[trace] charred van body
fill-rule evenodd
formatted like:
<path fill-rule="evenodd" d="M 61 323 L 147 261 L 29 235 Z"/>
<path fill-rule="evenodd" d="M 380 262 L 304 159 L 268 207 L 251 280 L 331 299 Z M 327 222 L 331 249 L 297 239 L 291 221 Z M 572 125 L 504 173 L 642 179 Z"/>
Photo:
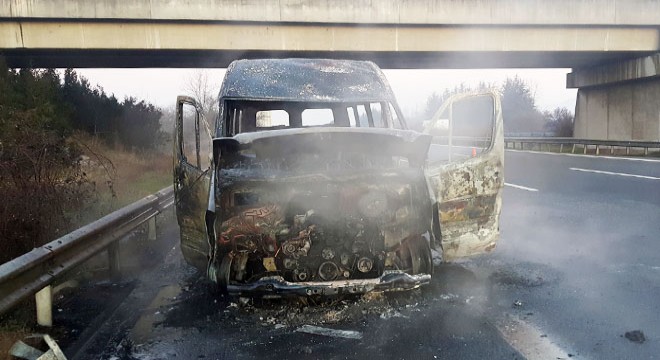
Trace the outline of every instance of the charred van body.
<path fill-rule="evenodd" d="M 498 121 L 491 125 L 490 142 L 478 166 L 454 181 L 463 182 L 463 191 L 447 202 L 437 198 L 448 187 L 437 182 L 453 174 L 451 161 L 446 161 L 436 170 L 430 169 L 427 156 L 435 136 L 408 130 L 392 92 L 381 71 L 371 62 L 324 60 L 288 59 L 284 60 L 243 60 L 235 62 L 228 68 L 220 93 L 220 111 L 212 136 L 212 162 L 207 169 L 189 164 L 188 157 L 196 158 L 199 165 L 202 148 L 199 136 L 204 120 L 192 99 L 179 97 L 175 151 L 175 187 L 179 204 L 177 211 L 182 237 L 182 250 L 187 261 L 205 270 L 211 280 L 232 294 L 318 295 L 411 289 L 429 283 L 433 268 L 430 248 L 451 243 L 458 257 L 490 250 L 495 245 L 498 210 L 501 175 L 490 172 L 492 184 L 477 190 L 469 176 L 485 169 L 501 167 L 501 158 L 492 156 Z M 189 120 L 196 132 L 195 154 L 186 151 L 184 131 L 186 117 L 183 107 L 189 103 L 195 110 Z M 475 234 L 462 244 L 456 222 L 465 229 L 477 226 Z M 443 215 L 448 230 L 458 235 L 453 239 L 443 237 Z M 496 105 L 494 100 L 491 114 L 495 119 Z"/>

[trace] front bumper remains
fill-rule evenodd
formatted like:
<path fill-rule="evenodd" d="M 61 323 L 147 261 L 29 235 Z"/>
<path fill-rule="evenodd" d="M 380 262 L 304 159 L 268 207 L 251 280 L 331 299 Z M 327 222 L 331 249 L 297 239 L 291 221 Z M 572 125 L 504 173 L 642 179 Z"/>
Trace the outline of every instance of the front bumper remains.
<path fill-rule="evenodd" d="M 280 276 L 265 277 L 248 284 L 229 284 L 226 289 L 230 295 L 246 295 L 253 296 L 257 295 L 277 297 L 295 295 L 301 296 L 320 295 L 330 296 L 348 294 L 360 294 L 373 291 L 380 292 L 411 290 L 430 283 L 431 275 L 427 274 L 410 275 L 402 271 L 394 270 L 384 271 L 380 277 L 371 279 L 338 280 L 332 281 L 306 282 L 290 282 L 285 280 Z"/>

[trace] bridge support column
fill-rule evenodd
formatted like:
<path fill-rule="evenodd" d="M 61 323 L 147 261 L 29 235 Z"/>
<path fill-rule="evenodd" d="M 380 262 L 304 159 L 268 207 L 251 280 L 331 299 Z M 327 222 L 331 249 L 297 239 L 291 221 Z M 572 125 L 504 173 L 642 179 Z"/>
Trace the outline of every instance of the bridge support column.
<path fill-rule="evenodd" d="M 660 53 L 649 56 L 590 68 L 575 69 L 567 78 L 567 87 L 579 89 L 576 103 L 574 137 L 579 138 L 617 140 L 637 140 L 660 141 Z"/>

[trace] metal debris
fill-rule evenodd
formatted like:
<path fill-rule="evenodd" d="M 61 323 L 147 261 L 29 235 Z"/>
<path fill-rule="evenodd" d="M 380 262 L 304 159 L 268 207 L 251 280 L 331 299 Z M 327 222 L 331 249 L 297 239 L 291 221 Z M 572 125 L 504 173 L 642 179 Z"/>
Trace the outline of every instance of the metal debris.
<path fill-rule="evenodd" d="M 382 313 L 381 312 L 380 318 L 385 320 L 393 318 L 409 318 L 409 316 L 404 315 L 400 313 L 400 312 L 393 309 L 388 309 L 388 310 Z"/>
<path fill-rule="evenodd" d="M 13 344 L 9 352 L 13 359 L 36 360 L 66 360 L 65 356 L 55 341 L 48 335 L 35 334 L 24 338 L 25 342 L 20 340 Z"/>
<path fill-rule="evenodd" d="M 321 327 L 309 325 L 304 325 L 295 330 L 295 331 L 309 334 L 350 339 L 362 339 L 362 333 L 358 331 L 348 330 L 339 330 Z"/>

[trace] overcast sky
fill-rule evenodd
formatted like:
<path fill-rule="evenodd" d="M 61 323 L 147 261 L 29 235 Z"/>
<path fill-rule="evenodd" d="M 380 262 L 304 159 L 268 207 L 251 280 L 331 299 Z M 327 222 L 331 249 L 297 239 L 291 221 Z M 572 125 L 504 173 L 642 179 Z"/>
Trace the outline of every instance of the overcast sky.
<path fill-rule="evenodd" d="M 434 91 L 440 93 L 463 83 L 469 86 L 475 86 L 481 81 L 499 86 L 508 77 L 518 76 L 527 82 L 536 96 L 537 106 L 542 110 L 551 110 L 557 107 L 565 107 L 574 112 L 577 89 L 565 89 L 566 75 L 571 69 L 492 69 L 478 70 L 471 69 L 467 70 L 384 70 L 404 112 L 408 114 L 423 110 L 427 97 Z M 129 95 L 146 100 L 160 107 L 173 107 L 177 95 L 185 95 L 186 83 L 197 71 L 208 71 L 210 82 L 219 88 L 224 74 L 224 69 L 79 69 L 78 73 L 86 77 L 91 83 L 101 85 L 107 93 L 114 93 L 120 100 Z"/>

